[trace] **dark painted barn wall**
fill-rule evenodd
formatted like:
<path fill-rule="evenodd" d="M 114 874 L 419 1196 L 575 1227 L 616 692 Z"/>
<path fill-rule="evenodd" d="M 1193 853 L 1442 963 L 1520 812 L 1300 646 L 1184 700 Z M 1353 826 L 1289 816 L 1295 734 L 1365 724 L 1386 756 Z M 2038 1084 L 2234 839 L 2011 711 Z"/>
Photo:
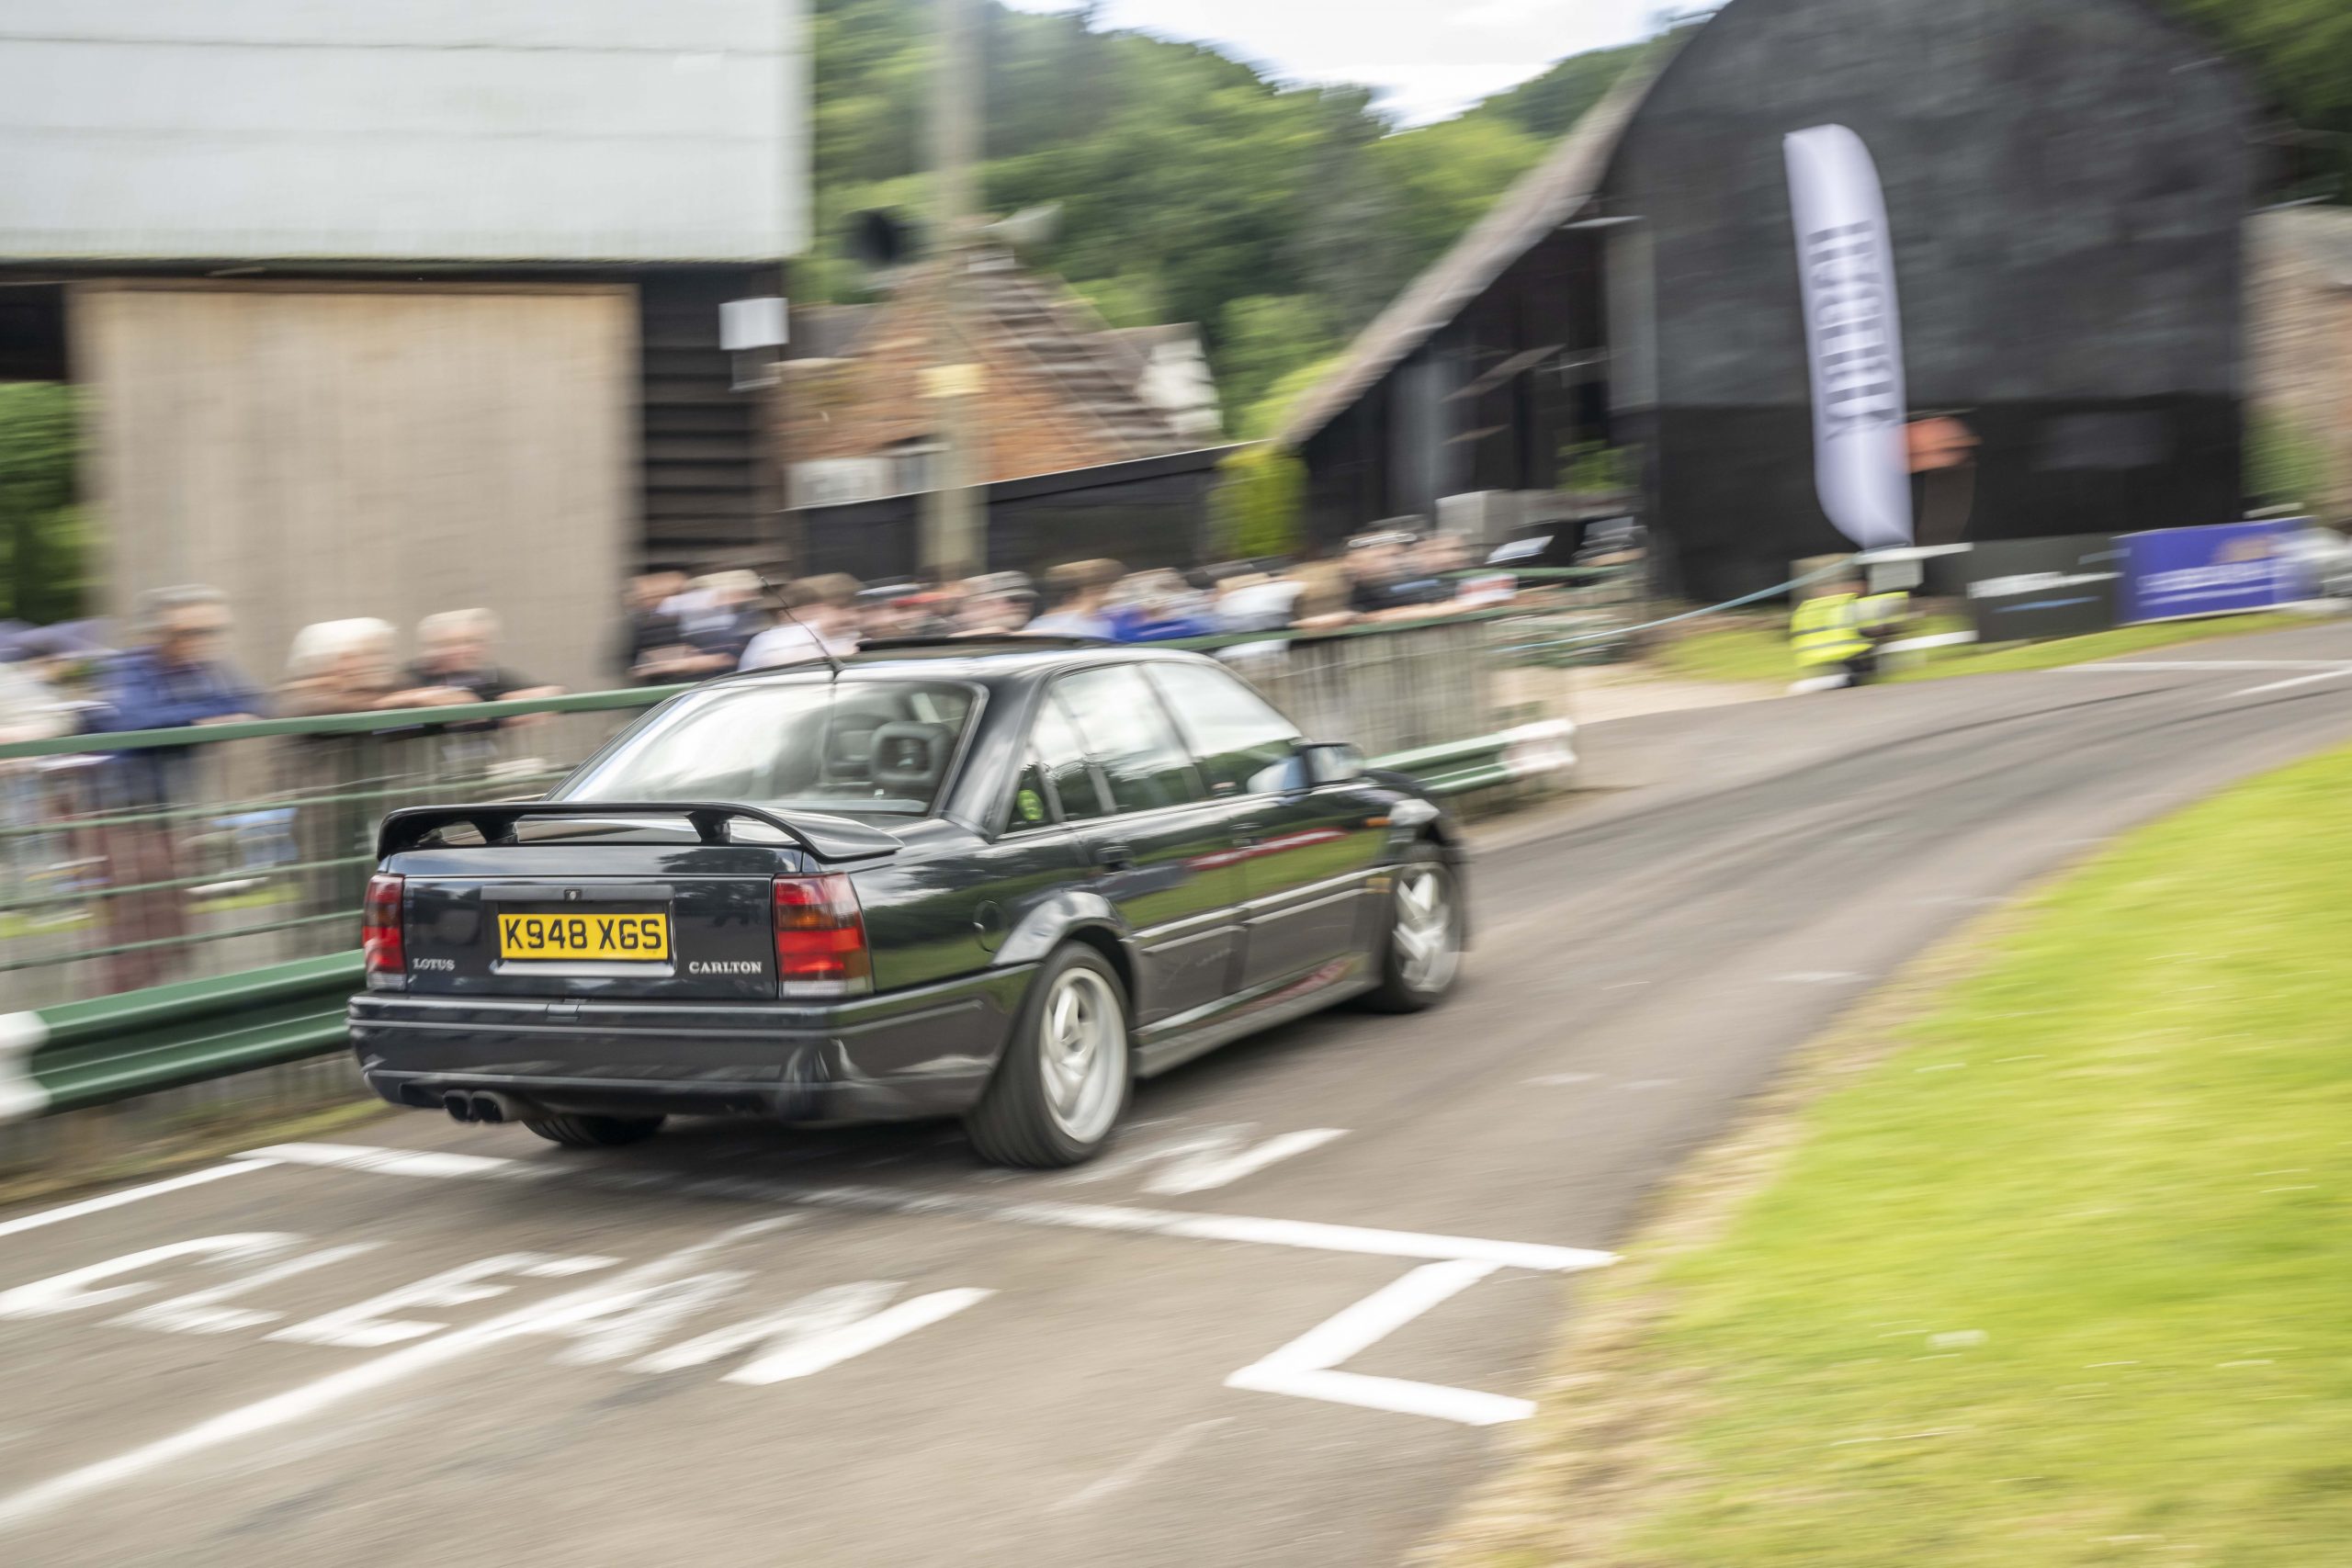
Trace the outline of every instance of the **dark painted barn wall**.
<path fill-rule="evenodd" d="M 2234 70 L 2137 0 L 1737 0 L 1693 37 L 1652 90 L 1623 143 L 1607 185 L 1606 210 L 1644 220 L 1655 239 L 1659 369 L 1655 504 L 1693 594 L 1729 594 L 1776 582 L 1792 558 L 1838 547 L 1813 495 L 1808 390 L 1781 136 L 1815 124 L 1846 123 L 1871 147 L 1888 190 L 1913 412 L 1958 412 L 1984 442 L 1965 537 L 1996 538 L 2180 525 L 2226 520 L 2240 505 L 2241 227 L 2252 196 L 2245 97 Z M 1958 528 L 1949 493 L 1931 498 L 1930 527 Z"/>

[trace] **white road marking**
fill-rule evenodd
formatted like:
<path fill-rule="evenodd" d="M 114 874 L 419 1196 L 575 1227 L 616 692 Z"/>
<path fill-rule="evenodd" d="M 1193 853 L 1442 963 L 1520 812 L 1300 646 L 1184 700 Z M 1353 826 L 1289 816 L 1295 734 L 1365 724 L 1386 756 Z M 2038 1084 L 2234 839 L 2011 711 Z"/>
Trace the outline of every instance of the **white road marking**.
<path fill-rule="evenodd" d="M 0 1236 L 6 1236 L 124 1205 L 180 1190 L 202 1185 L 234 1175 L 267 1168 L 278 1162 L 256 1151 L 225 1163 L 141 1186 L 0 1222 Z"/>
<path fill-rule="evenodd" d="M 1249 1142 L 1253 1123 L 1213 1125 L 1117 1154 L 1069 1174 L 1061 1179 L 1073 1183 L 1091 1183 L 1117 1179 L 1157 1165 L 1158 1172 L 1142 1185 L 1145 1191 L 1164 1195 L 1190 1194 L 1227 1186 L 1280 1161 L 1313 1150 L 1347 1134 L 1343 1129 L 1310 1129 L 1278 1135 L 1252 1147 Z"/>
<path fill-rule="evenodd" d="M 510 1273 L 530 1278 L 560 1278 L 614 1266 L 619 1259 L 595 1256 L 559 1257 L 528 1252 L 499 1255 L 460 1265 L 363 1301 L 289 1326 L 269 1336 L 270 1339 L 346 1348 L 374 1348 L 434 1334 L 450 1326 L 436 1321 L 399 1319 L 387 1315 L 395 1308 L 460 1305 L 507 1292 L 513 1286 L 490 1277 Z"/>
<path fill-rule="evenodd" d="M 610 1297 L 670 1276 L 742 1236 L 770 1228 L 774 1222 L 757 1222 L 686 1247 L 616 1277 L 423 1340 L 201 1422 L 164 1438 L 52 1477 L 0 1499 L 0 1529 L 20 1528 L 59 1508 L 136 1480 L 173 1462 L 228 1443 L 293 1424 L 338 1404 L 524 1334 L 549 1332 L 597 1314 Z"/>
<path fill-rule="evenodd" d="M 1575 1087 L 1600 1081 L 1601 1075 L 1587 1072 L 1574 1072 L 1539 1077 L 1524 1080 L 1528 1085 L 1535 1087 Z"/>
<path fill-rule="evenodd" d="M 594 1314 L 565 1326 L 563 1333 L 577 1341 L 556 1359 L 568 1365 L 595 1365 L 622 1360 L 641 1354 L 689 1317 L 738 1292 L 753 1276 L 743 1270 L 715 1270 L 663 1280 L 614 1298 Z"/>
<path fill-rule="evenodd" d="M 2196 672 L 2266 671 L 2306 671 L 2341 668 L 2344 660 L 2174 660 L 2104 661 L 2060 667 L 2056 673 Z"/>
<path fill-rule="evenodd" d="M 1047 1510 L 1055 1514 L 1080 1508 L 1127 1489 L 1148 1473 L 1167 1464 L 1194 1445 L 1208 1431 L 1230 1422 L 1230 1417 L 1219 1417 L 1195 1422 L 1163 1436 L 1126 1464 L 1057 1501 Z"/>
<path fill-rule="evenodd" d="M 631 1371 L 663 1372 L 696 1366 L 750 1346 L 763 1346 L 762 1352 L 723 1381 L 761 1386 L 812 1375 L 958 1313 L 994 1293 L 987 1289 L 956 1289 L 929 1293 L 884 1309 L 883 1305 L 900 1287 L 893 1281 L 863 1281 L 820 1291 L 775 1313 L 708 1334 L 632 1364 Z"/>
<path fill-rule="evenodd" d="M 2323 682 L 2352 677 L 2352 663 L 2328 671 L 2295 677 L 2252 687 L 2230 694 L 2232 699 L 2285 691 Z"/>
<path fill-rule="evenodd" d="M 1312 1250 L 1439 1260 L 1470 1260 L 1543 1272 L 1572 1271 L 1608 1266 L 1616 1256 L 1597 1250 L 1248 1216 L 1054 1201 L 1003 1201 L 944 1193 L 861 1186 L 809 1186 L 757 1179 L 691 1176 L 657 1171 L 607 1170 L 489 1156 L 468 1156 L 462 1170 L 438 1159 L 386 1149 L 345 1144 L 288 1144 L 254 1151 L 256 1156 L 288 1164 L 419 1177 L 560 1181 L 622 1192 L 647 1191 L 869 1213 L 987 1220 L 1011 1224 L 1287 1247 Z"/>
<path fill-rule="evenodd" d="M 253 1291 L 372 1251 L 379 1243 L 359 1242 L 298 1256 L 227 1283 L 141 1307 L 109 1321 L 114 1325 L 164 1332 L 214 1334 L 255 1327 L 286 1316 L 282 1312 L 228 1307 L 220 1304 Z"/>
<path fill-rule="evenodd" d="M 132 1280 L 93 1289 L 93 1284 L 180 1257 L 209 1257 L 241 1260 L 259 1260 L 300 1244 L 303 1237 L 291 1233 L 256 1232 L 209 1235 L 181 1240 L 112 1258 L 26 1284 L 0 1294 L 0 1318 L 29 1318 L 57 1315 L 118 1302 L 156 1289 L 153 1281 Z"/>
<path fill-rule="evenodd" d="M 1427 1264 L 1399 1278 L 1257 1362 L 1228 1376 L 1227 1387 L 1295 1396 L 1482 1426 L 1526 1418 L 1535 1408 L 1532 1402 L 1469 1390 L 1331 1370 L 1495 1270 L 1492 1263 L 1457 1260 Z"/>

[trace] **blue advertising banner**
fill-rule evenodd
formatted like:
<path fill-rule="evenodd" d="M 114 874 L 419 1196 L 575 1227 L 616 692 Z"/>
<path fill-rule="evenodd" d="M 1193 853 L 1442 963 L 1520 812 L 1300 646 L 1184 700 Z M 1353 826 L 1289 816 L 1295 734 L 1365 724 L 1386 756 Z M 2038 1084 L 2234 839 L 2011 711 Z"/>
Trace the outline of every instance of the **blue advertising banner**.
<path fill-rule="evenodd" d="M 2290 541 L 2298 523 L 2264 521 L 2128 535 L 2121 539 L 2125 558 L 2125 622 L 2133 623 L 2271 608 L 2294 602 L 2303 595 L 2303 573 L 2292 555 Z"/>

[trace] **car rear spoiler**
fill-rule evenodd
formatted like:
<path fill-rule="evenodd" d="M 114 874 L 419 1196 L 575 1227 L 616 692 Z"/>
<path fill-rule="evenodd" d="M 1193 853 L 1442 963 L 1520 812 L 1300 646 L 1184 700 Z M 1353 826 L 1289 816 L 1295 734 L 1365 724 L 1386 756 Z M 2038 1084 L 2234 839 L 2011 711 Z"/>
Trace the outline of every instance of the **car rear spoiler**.
<path fill-rule="evenodd" d="M 435 830 L 455 824 L 470 824 L 488 844 L 508 840 L 518 821 L 535 818 L 684 818 L 705 845 L 732 842 L 726 829 L 731 820 L 749 820 L 775 829 L 816 859 L 830 863 L 876 858 L 895 853 L 903 845 L 896 836 L 863 823 L 822 814 L 796 812 L 787 817 L 744 805 L 707 802 L 666 802 L 535 801 L 412 807 L 393 811 L 381 822 L 377 840 L 378 860 L 417 847 Z"/>

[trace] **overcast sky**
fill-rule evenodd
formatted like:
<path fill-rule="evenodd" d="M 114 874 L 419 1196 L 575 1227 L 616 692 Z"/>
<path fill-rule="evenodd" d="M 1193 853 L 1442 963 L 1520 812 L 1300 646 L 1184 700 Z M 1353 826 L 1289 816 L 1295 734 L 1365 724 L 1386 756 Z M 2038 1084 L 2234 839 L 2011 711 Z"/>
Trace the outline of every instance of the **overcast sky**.
<path fill-rule="evenodd" d="M 1097 26 L 1209 42 L 1285 80 L 1358 82 L 1382 90 L 1387 110 L 1408 124 L 1445 118 L 1479 98 L 1530 78 L 1564 55 L 1634 40 L 1648 32 L 1663 0 L 1102 0 Z M 1035 11 L 1074 10 L 1076 0 L 1007 0 L 1019 8 Z"/>

